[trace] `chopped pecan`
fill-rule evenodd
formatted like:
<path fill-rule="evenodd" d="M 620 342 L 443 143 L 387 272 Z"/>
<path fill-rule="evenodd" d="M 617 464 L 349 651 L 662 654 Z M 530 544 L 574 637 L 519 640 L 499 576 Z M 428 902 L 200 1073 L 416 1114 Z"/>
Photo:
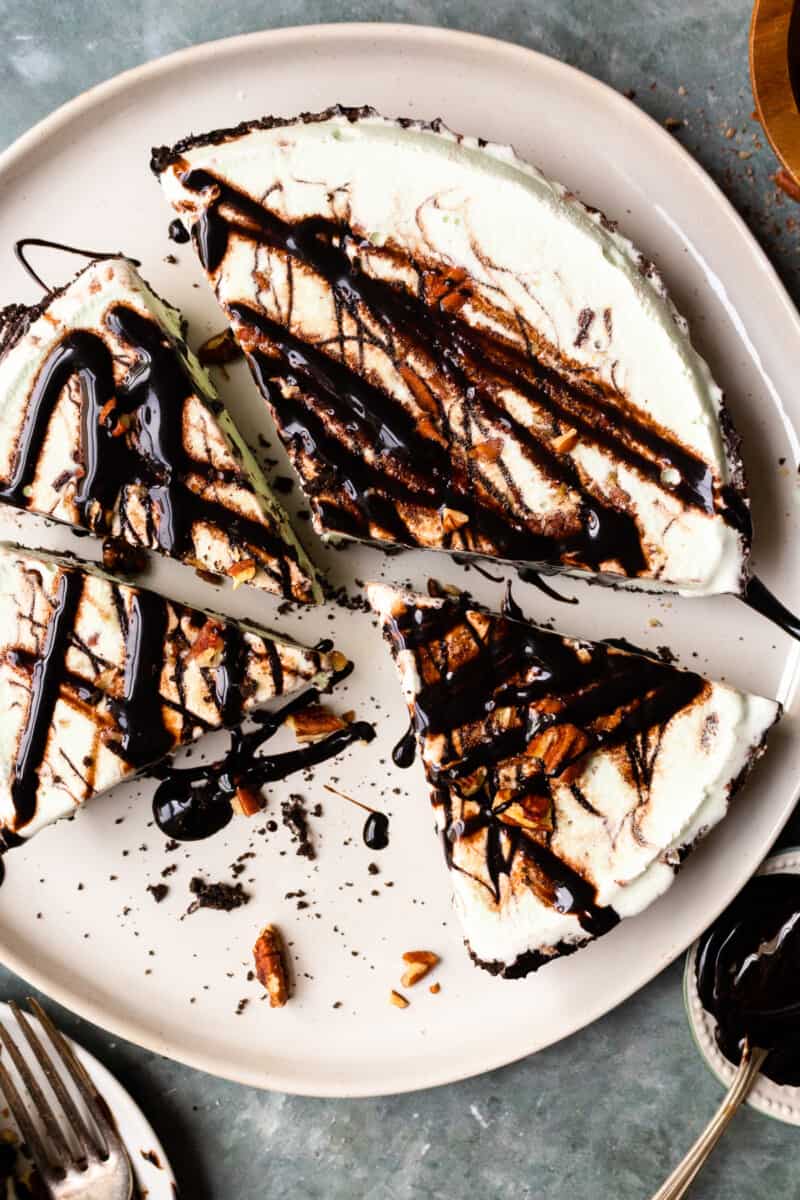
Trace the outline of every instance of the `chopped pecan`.
<path fill-rule="evenodd" d="M 399 1008 L 404 1009 L 408 1007 L 410 1003 L 408 999 L 398 992 L 394 990 L 390 990 L 390 1003 Z"/>
<path fill-rule="evenodd" d="M 558 436 L 552 439 L 551 446 L 559 454 L 570 452 L 579 441 L 577 429 L 571 427 Z"/>
<path fill-rule="evenodd" d="M 208 338 L 200 347 L 197 352 L 198 360 L 204 365 L 226 365 L 243 356 L 243 350 L 237 345 L 231 328 L 226 329 Z"/>
<path fill-rule="evenodd" d="M 199 666 L 204 667 L 216 666 L 220 662 L 224 645 L 224 641 L 219 623 L 209 618 L 200 630 L 186 657 L 188 661 L 197 661 Z"/>
<path fill-rule="evenodd" d="M 567 723 L 545 730 L 534 736 L 528 744 L 525 752 L 527 756 L 538 758 L 541 762 L 548 776 L 559 774 L 566 762 L 574 762 L 584 753 L 588 745 L 588 738 L 584 732 L 576 726 Z"/>
<path fill-rule="evenodd" d="M 401 978 L 401 984 L 405 987 L 411 987 L 424 978 L 439 961 L 439 956 L 432 952 L 421 950 L 413 950 L 403 954 L 403 961 L 408 965 Z"/>
<path fill-rule="evenodd" d="M 298 742 L 304 743 L 318 741 L 346 727 L 346 722 L 331 710 L 322 705 L 313 704 L 298 712 L 289 715 L 286 723 L 291 727 Z"/>
<path fill-rule="evenodd" d="M 260 792 L 246 786 L 239 785 L 230 801 L 232 808 L 236 814 L 246 817 L 252 816 L 260 812 L 264 807 L 264 800 Z"/>
<path fill-rule="evenodd" d="M 401 976 L 401 985 L 404 987 L 411 987 L 430 972 L 430 967 L 423 963 L 416 963 L 408 966 Z"/>
<path fill-rule="evenodd" d="M 425 950 L 413 950 L 404 953 L 402 957 L 404 962 L 409 963 L 422 963 L 430 967 L 435 966 L 440 960 L 438 955 L 433 952 Z"/>
<path fill-rule="evenodd" d="M 256 561 L 252 558 L 246 558 L 232 564 L 227 569 L 227 574 L 232 578 L 234 590 L 243 583 L 249 582 L 255 577 L 256 571 Z"/>
<path fill-rule="evenodd" d="M 503 449 L 503 441 L 499 438 L 492 438 L 485 441 L 474 444 L 468 452 L 469 457 L 486 462 L 493 462 L 497 461 L 501 454 Z"/>
<path fill-rule="evenodd" d="M 411 367 L 402 364 L 399 368 L 400 374 L 421 409 L 434 418 L 438 415 L 438 408 L 435 400 L 426 384 Z"/>
<path fill-rule="evenodd" d="M 101 424 L 105 424 L 106 420 L 117 406 L 117 401 L 116 397 L 111 397 L 101 408 L 98 418 L 98 422 Z"/>
<path fill-rule="evenodd" d="M 487 772 L 485 767 L 478 767 L 476 770 L 464 776 L 457 780 L 457 785 L 458 791 L 462 798 L 467 798 L 475 794 L 481 790 L 486 782 Z"/>
<path fill-rule="evenodd" d="M 275 926 L 268 924 L 263 929 L 253 948 L 253 953 L 256 976 L 267 992 L 271 1007 L 283 1007 L 289 998 L 285 962 L 285 953 L 281 936 Z"/>
<path fill-rule="evenodd" d="M 440 511 L 441 516 L 442 526 L 444 533 L 451 533 L 466 525 L 469 521 L 469 516 L 461 511 L 453 509 L 444 506 Z"/>
<path fill-rule="evenodd" d="M 331 668 L 338 674 L 345 670 L 351 663 L 344 654 L 337 650 L 333 650 L 329 655 Z"/>

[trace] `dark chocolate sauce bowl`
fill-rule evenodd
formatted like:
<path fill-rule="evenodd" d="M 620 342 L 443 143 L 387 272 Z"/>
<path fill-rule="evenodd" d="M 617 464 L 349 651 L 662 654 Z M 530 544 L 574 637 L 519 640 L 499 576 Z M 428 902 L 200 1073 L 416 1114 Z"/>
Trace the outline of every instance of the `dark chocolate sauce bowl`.
<path fill-rule="evenodd" d="M 740 1064 L 744 1042 L 769 1051 L 761 1072 L 777 1084 L 800 1087 L 800 874 L 785 873 L 761 874 L 751 880 L 698 942 L 695 975 L 700 1002 L 716 1023 L 716 1041 L 722 1053 L 734 1065 Z"/>

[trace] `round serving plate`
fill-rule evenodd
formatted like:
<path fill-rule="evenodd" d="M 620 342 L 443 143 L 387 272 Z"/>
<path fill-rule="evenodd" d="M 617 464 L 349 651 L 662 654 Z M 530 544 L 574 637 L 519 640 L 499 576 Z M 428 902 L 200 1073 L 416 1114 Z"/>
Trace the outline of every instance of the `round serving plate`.
<path fill-rule="evenodd" d="M 725 1088 L 729 1088 L 735 1075 L 735 1067 L 720 1050 L 716 1040 L 716 1021 L 702 1006 L 697 988 L 696 969 L 699 942 L 695 942 L 688 951 L 685 964 L 683 983 L 684 1002 L 691 1031 L 698 1049 L 707 1066 Z M 800 1126 L 800 1088 L 780 1085 L 760 1074 L 745 1101 L 758 1111 L 788 1124 Z M 800 874 L 800 847 L 783 850 L 769 857 L 759 870 L 757 874 Z"/>
<path fill-rule="evenodd" d="M 449 907 L 447 882 L 420 767 L 394 769 L 389 752 L 407 723 L 390 659 L 369 616 L 340 606 L 280 616 L 275 602 L 250 590 L 217 590 L 177 565 L 160 562 L 147 578 L 169 594 L 271 624 L 310 643 L 330 635 L 358 665 L 337 702 L 377 722 L 379 738 L 320 768 L 311 782 L 295 779 L 272 789 L 267 814 L 280 828 L 238 819 L 214 840 L 170 850 L 150 821 L 150 782 L 125 786 L 9 857 L 0 902 L 0 954 L 6 963 L 85 1016 L 156 1051 L 250 1084 L 316 1095 L 369 1095 L 441 1084 L 509 1062 L 562 1038 L 611 1009 L 674 959 L 722 909 L 763 858 L 794 805 L 800 774 L 800 746 L 793 707 L 800 647 L 734 598 L 683 600 L 612 591 L 569 581 L 560 586 L 581 602 L 568 608 L 516 583 L 515 596 L 530 616 L 589 637 L 624 636 L 648 648 L 668 644 L 684 664 L 783 701 L 788 710 L 767 755 L 724 823 L 694 855 L 667 897 L 583 952 L 518 983 L 491 978 L 470 964 Z M 13 261 L 13 240 L 33 235 L 134 255 L 156 289 L 184 309 L 195 346 L 222 324 L 190 249 L 167 241 L 170 213 L 148 168 L 150 146 L 267 113 L 289 115 L 330 105 L 371 103 L 389 116 L 441 117 L 455 129 L 514 144 L 519 152 L 617 220 L 648 257 L 656 261 L 729 399 L 742 440 L 753 493 L 757 571 L 791 605 L 800 599 L 796 462 L 798 316 L 764 255 L 721 193 L 674 139 L 621 96 L 573 68 L 513 45 L 448 31 L 402 26 L 341 25 L 266 32 L 194 48 L 127 73 L 73 101 L 20 139 L 0 160 L 0 302 L 35 299 L 35 288 Z M 302 521 L 298 526 L 317 561 L 354 595 L 360 580 L 383 577 L 424 587 L 429 576 L 469 587 L 482 602 L 497 607 L 504 587 L 437 555 L 325 550 Z M 266 921 L 280 923 L 292 945 L 297 994 L 283 1010 L 270 1010 L 248 975 L 253 940 Z M 250 903 L 230 913 L 202 910 L 184 919 L 192 875 L 230 880 L 232 863 L 242 854 Z M 250 439 L 275 438 L 247 370 L 237 365 L 219 378 L 220 391 Z M 406 950 L 423 946 L 441 955 L 439 995 L 417 987 L 403 1012 L 387 1002 Z M 311 824 L 319 855 L 313 862 L 297 856 L 280 821 L 280 799 L 295 789 L 324 810 Z M 390 848 L 370 854 L 359 838 L 363 814 L 322 788 L 325 782 L 392 813 Z M 91 540 L 4 514 L 0 534 L 95 554 Z M 42 252 L 36 266 L 52 283 L 68 278 L 74 263 Z M 163 903 L 145 890 L 174 864 Z"/>

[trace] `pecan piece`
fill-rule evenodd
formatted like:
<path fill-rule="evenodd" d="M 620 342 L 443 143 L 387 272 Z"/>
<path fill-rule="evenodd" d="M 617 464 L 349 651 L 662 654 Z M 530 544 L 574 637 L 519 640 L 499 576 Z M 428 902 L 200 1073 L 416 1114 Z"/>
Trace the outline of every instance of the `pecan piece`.
<path fill-rule="evenodd" d="M 233 588 L 235 589 L 244 583 L 250 582 L 255 576 L 256 572 L 256 561 L 252 558 L 246 558 L 232 564 L 227 568 L 227 573 L 233 582 Z"/>
<path fill-rule="evenodd" d="M 499 438 L 491 438 L 485 441 L 477 443 L 468 451 L 468 456 L 479 461 L 492 462 L 497 461 L 502 453 L 503 447 L 503 441 Z"/>
<path fill-rule="evenodd" d="M 256 976 L 268 994 L 270 1007 L 283 1007 L 289 998 L 285 962 L 285 952 L 281 935 L 274 925 L 268 924 L 263 929 L 253 948 L 253 953 Z"/>
<path fill-rule="evenodd" d="M 440 511 L 443 531 L 447 534 L 453 532 L 461 528 L 469 522 L 469 516 L 463 512 L 445 506 Z"/>
<path fill-rule="evenodd" d="M 436 964 L 440 961 L 438 956 L 434 952 L 422 950 L 412 950 L 403 954 L 403 961 L 408 965 L 401 978 L 402 987 L 411 987 L 425 977 Z"/>
<path fill-rule="evenodd" d="M 199 631 L 191 647 L 186 656 L 187 661 L 197 661 L 200 667 L 211 667 L 219 664 L 224 646 L 224 641 L 220 625 L 210 617 Z"/>
<path fill-rule="evenodd" d="M 231 807 L 236 814 L 246 817 L 252 816 L 262 811 L 264 807 L 264 800 L 260 792 L 247 786 L 239 785 L 230 801 Z"/>
<path fill-rule="evenodd" d="M 287 723 L 293 730 L 296 740 L 301 743 L 315 742 L 345 728 L 347 723 L 331 710 L 324 705 L 314 704 L 298 712 L 292 714 L 287 718 Z"/>
<path fill-rule="evenodd" d="M 575 447 L 579 439 L 577 429 L 570 427 L 561 434 L 552 439 L 551 445 L 554 450 L 560 454 L 569 452 Z"/>
<path fill-rule="evenodd" d="M 222 331 L 209 337 L 199 348 L 197 352 L 198 359 L 204 366 L 213 365 L 226 365 L 243 356 L 243 351 L 237 344 L 231 329 L 227 328 Z"/>

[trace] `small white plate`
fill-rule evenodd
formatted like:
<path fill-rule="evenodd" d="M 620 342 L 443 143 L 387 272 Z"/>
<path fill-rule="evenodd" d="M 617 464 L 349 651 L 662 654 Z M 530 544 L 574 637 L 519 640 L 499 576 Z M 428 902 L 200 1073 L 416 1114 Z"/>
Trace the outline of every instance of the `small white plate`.
<path fill-rule="evenodd" d="M 691 1030 L 698 1048 L 707 1065 L 725 1088 L 729 1088 L 735 1073 L 735 1068 L 721 1052 L 715 1038 L 716 1021 L 703 1007 L 698 994 L 695 970 L 699 940 L 690 949 L 686 958 L 683 983 L 684 1001 Z M 758 1111 L 791 1125 L 800 1126 L 800 1087 L 781 1086 L 760 1074 L 745 1102 Z M 800 874 L 800 848 L 792 848 L 779 852 L 768 859 L 756 874 Z"/>
<path fill-rule="evenodd" d="M 67 1039 L 108 1105 L 117 1127 L 119 1134 L 129 1153 L 139 1194 L 149 1200 L 177 1200 L 178 1193 L 175 1178 L 162 1146 L 146 1118 L 131 1097 L 114 1076 L 84 1048 L 71 1039 Z M 43 1082 L 41 1071 L 21 1032 L 7 1004 L 0 1002 L 0 1020 L 8 1029 L 24 1058 L 39 1081 Z M 19 1133 L 0 1096 L 0 1133 L 10 1129 Z M 29 1015 L 28 1019 L 40 1037 L 45 1048 L 51 1050 L 50 1042 L 36 1019 Z M 57 1056 L 53 1053 L 54 1061 L 58 1062 Z"/>
<path fill-rule="evenodd" d="M 266 818 L 280 820 L 280 800 L 295 789 L 325 812 L 312 822 L 318 861 L 297 858 L 283 828 L 260 837 L 263 821 L 234 820 L 220 836 L 170 852 L 151 821 L 150 781 L 127 785 L 9 855 L 0 901 L 0 956 L 9 966 L 82 1015 L 164 1055 L 255 1085 L 314 1095 L 371 1095 L 433 1086 L 502 1065 L 563 1038 L 619 1003 L 674 960 L 726 904 L 761 862 L 794 806 L 800 781 L 800 739 L 792 706 L 800 663 L 800 646 L 731 597 L 685 601 L 565 583 L 580 605 L 556 605 L 527 585 L 513 586 L 523 610 L 581 637 L 624 636 L 649 649 L 667 643 L 687 666 L 782 701 L 788 708 L 765 759 L 724 823 L 691 858 L 667 897 L 592 946 L 517 983 L 493 978 L 471 965 L 449 905 L 449 887 L 421 767 L 394 769 L 390 750 L 408 723 L 394 668 L 369 615 L 336 607 L 278 616 L 275 602 L 249 588 L 221 593 L 175 563 L 159 562 L 151 572 L 153 584 L 174 596 L 272 624 L 308 642 L 332 635 L 357 668 L 339 692 L 338 705 L 376 721 L 379 737 L 316 772 L 313 783 L 295 778 L 271 788 Z M 441 117 L 454 129 L 506 143 L 609 214 L 659 267 L 725 391 L 742 440 L 754 503 L 757 571 L 791 607 L 800 595 L 797 365 L 800 331 L 797 314 L 763 253 L 726 199 L 671 135 L 613 90 L 562 63 L 519 47 L 461 33 L 407 26 L 339 25 L 258 33 L 188 50 L 122 75 L 64 106 L 0 157 L 0 303 L 38 298 L 13 257 L 13 240 L 35 235 L 102 250 L 121 248 L 142 260 L 144 276 L 186 312 L 193 346 L 220 328 L 221 315 L 189 247 L 167 241 L 170 210 L 148 168 L 150 146 L 267 113 L 294 114 L 331 105 L 371 103 L 389 116 Z M 382 577 L 424 588 L 429 576 L 466 587 L 496 609 L 504 589 L 440 555 L 410 553 L 392 559 L 364 546 L 336 554 L 300 523 L 297 528 L 334 583 L 356 594 L 359 580 Z M 258 930 L 268 921 L 279 923 L 290 942 L 297 984 L 292 1003 L 272 1011 L 247 975 Z M 228 914 L 204 910 L 183 920 L 192 874 L 230 880 L 232 863 L 243 853 L 249 904 Z M 236 363 L 219 382 L 222 395 L 251 442 L 275 435 L 246 367 Z M 387 1002 L 400 974 L 402 953 L 418 945 L 440 954 L 441 995 L 417 988 L 403 1012 Z M 322 789 L 324 781 L 392 813 L 391 845 L 374 855 L 361 844 L 362 813 Z M 93 541 L 0 513 L 0 535 L 96 555 Z M 39 269 L 54 282 L 69 276 L 75 263 L 43 254 Z M 173 865 L 167 898 L 158 905 L 146 889 Z"/>

